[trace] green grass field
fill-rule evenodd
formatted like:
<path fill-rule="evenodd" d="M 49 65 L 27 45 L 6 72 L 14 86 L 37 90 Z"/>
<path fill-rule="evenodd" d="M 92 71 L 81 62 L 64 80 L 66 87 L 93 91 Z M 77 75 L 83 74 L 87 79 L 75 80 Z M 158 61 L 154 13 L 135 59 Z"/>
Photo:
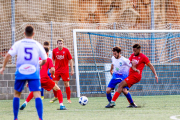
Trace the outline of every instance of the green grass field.
<path fill-rule="evenodd" d="M 69 109 L 65 111 L 57 110 L 59 107 L 58 101 L 54 103 L 49 103 L 49 99 L 45 99 L 43 100 L 44 110 L 44 115 L 43 113 L 44 120 L 171 120 L 170 117 L 176 115 L 180 115 L 180 96 L 176 95 L 170 95 L 168 96 L 149 96 L 137 97 L 133 96 L 134 101 L 138 105 L 142 107 L 140 108 L 127 108 L 125 107 L 129 104 L 128 103 L 125 97 L 119 97 L 114 108 L 107 109 L 105 106 L 108 103 L 105 97 L 89 97 L 89 101 L 87 105 L 85 106 L 81 106 L 78 102 L 78 98 L 72 98 L 72 104 L 68 104 L 65 98 L 64 101 L 64 105 Z M 19 120 L 38 120 L 38 118 L 35 107 L 34 98 L 27 106 L 23 111 L 19 111 Z M 0 120 L 13 120 L 12 104 L 12 100 L 1 100 L 0 103 Z M 21 99 L 20 103 L 21 105 L 24 101 L 25 100 Z M 176 120 L 180 119 L 178 116 Z"/>

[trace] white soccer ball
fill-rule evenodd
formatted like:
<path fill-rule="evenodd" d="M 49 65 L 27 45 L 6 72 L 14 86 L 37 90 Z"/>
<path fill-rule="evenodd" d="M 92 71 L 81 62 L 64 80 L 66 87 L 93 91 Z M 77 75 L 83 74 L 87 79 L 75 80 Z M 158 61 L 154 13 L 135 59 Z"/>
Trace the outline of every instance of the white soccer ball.
<path fill-rule="evenodd" d="M 79 103 L 84 106 L 88 103 L 88 98 L 85 96 L 81 96 L 79 99 Z"/>

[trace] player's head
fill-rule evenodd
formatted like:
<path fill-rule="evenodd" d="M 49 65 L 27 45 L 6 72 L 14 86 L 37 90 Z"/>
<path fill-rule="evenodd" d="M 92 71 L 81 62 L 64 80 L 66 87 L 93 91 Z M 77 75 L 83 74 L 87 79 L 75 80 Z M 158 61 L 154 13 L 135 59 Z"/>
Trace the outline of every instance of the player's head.
<path fill-rule="evenodd" d="M 134 44 L 133 47 L 133 51 L 135 56 L 138 56 L 140 54 L 141 46 L 140 44 Z"/>
<path fill-rule="evenodd" d="M 45 41 L 43 44 L 43 46 L 49 48 L 50 45 L 49 41 Z"/>
<path fill-rule="evenodd" d="M 44 49 L 47 55 L 48 55 L 49 51 L 49 48 L 45 47 L 44 48 Z"/>
<path fill-rule="evenodd" d="M 120 56 L 121 52 L 121 48 L 117 46 L 115 47 L 113 47 L 112 52 L 113 50 L 113 55 L 117 60 Z"/>
<path fill-rule="evenodd" d="M 58 48 L 63 48 L 63 41 L 65 40 L 61 39 L 59 39 L 58 38 L 57 43 Z"/>
<path fill-rule="evenodd" d="M 27 25 L 25 29 L 25 32 L 24 33 L 27 38 L 32 38 L 34 35 L 34 30 L 33 26 L 29 25 Z"/>

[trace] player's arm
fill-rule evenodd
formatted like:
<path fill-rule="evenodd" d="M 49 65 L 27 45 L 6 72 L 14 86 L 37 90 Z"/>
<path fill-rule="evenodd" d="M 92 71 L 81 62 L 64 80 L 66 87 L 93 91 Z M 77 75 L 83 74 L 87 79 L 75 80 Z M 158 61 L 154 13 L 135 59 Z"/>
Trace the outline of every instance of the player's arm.
<path fill-rule="evenodd" d="M 8 53 L 7 53 L 4 60 L 2 68 L 0 69 L 0 73 L 3 74 L 3 70 L 4 71 L 6 66 L 8 62 L 11 57 L 12 56 Z"/>
<path fill-rule="evenodd" d="M 131 61 L 132 67 L 132 69 L 140 74 L 140 71 L 137 69 L 136 68 L 137 63 L 135 61 Z"/>
<path fill-rule="evenodd" d="M 155 78 L 158 84 L 158 77 L 155 70 L 153 65 L 149 62 L 147 65 L 151 70 L 154 74 L 155 76 Z"/>
<path fill-rule="evenodd" d="M 49 71 L 50 72 L 52 76 L 54 76 L 55 70 L 54 66 L 53 68 L 52 66 Z"/>
<path fill-rule="evenodd" d="M 114 65 L 112 63 L 111 65 L 110 72 L 112 76 L 113 73 Z"/>
<path fill-rule="evenodd" d="M 47 60 L 42 60 L 42 63 L 41 61 L 40 66 L 44 65 L 45 64 Z"/>
<path fill-rule="evenodd" d="M 70 61 L 69 59 L 69 63 L 71 68 L 71 77 L 74 73 L 73 63 L 72 59 Z"/>

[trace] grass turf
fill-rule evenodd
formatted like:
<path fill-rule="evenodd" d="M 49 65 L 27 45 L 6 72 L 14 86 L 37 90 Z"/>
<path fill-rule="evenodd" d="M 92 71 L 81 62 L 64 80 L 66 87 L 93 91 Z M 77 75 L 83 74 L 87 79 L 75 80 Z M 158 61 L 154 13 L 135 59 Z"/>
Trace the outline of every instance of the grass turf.
<path fill-rule="evenodd" d="M 68 110 L 65 111 L 57 110 L 59 107 L 58 100 L 54 103 L 49 103 L 49 99 L 44 99 L 43 102 L 43 114 L 44 120 L 170 120 L 170 117 L 174 115 L 180 115 L 179 111 L 180 107 L 180 96 L 178 95 L 167 95 L 162 96 L 145 96 L 139 97 L 133 96 L 134 101 L 138 105 L 142 107 L 140 108 L 125 108 L 129 105 L 125 97 L 119 97 L 114 108 L 110 108 L 108 109 L 104 107 L 108 104 L 106 97 L 91 97 L 87 98 L 89 99 L 87 106 L 81 106 L 78 102 L 78 98 L 73 98 L 71 99 L 72 103 L 68 104 L 66 99 L 64 99 L 64 104 Z M 20 109 L 19 113 L 19 120 L 38 120 L 38 117 L 36 112 L 34 99 L 30 101 L 25 109 L 21 111 Z M 12 100 L 0 100 L 0 119 L 5 120 L 13 120 Z M 24 101 L 25 100 L 21 99 L 20 104 L 21 106 Z M 177 117 L 177 120 L 180 119 L 180 117 Z"/>

